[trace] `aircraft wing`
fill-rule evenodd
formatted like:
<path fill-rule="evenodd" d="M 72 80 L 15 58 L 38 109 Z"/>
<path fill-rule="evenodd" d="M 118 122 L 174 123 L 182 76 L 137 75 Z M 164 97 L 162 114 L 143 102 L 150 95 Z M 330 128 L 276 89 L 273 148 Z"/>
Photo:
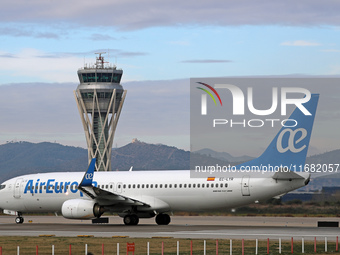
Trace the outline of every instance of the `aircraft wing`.
<path fill-rule="evenodd" d="M 100 202 L 101 201 L 107 204 L 107 203 L 125 205 L 129 205 L 129 206 L 133 205 L 140 206 L 151 207 L 150 205 L 141 201 L 112 192 L 107 191 L 97 187 L 93 186 L 92 182 L 93 180 L 95 166 L 96 158 L 93 158 L 81 182 L 78 187 L 79 191 L 80 190 L 86 195 L 91 198 Z"/>

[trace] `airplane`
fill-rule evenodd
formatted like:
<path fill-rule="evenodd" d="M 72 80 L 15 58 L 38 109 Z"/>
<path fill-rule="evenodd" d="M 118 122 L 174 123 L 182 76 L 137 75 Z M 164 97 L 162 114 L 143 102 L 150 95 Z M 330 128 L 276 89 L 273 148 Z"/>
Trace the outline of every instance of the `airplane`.
<path fill-rule="evenodd" d="M 96 219 L 101 217 L 105 212 L 120 215 L 125 225 L 137 225 L 140 218 L 154 218 L 158 225 L 167 225 L 171 222 L 170 214 L 175 211 L 204 212 L 230 209 L 279 196 L 308 184 L 310 179 L 310 173 L 303 171 L 317 107 L 319 94 L 312 94 L 310 100 L 302 105 L 312 114 L 306 116 L 297 106 L 289 118 L 297 121 L 295 125 L 283 126 L 262 155 L 255 159 L 236 166 L 239 174 L 232 172 L 223 173 L 222 179 L 211 176 L 207 178 L 190 178 L 190 170 L 148 171 L 95 172 L 95 158 L 92 159 L 86 172 L 65 172 L 33 174 L 16 177 L 6 181 L 0 185 L 0 208 L 3 209 L 3 213 L 16 216 L 15 221 L 18 225 L 24 222 L 23 214 L 48 212 L 59 213 L 67 219 Z M 263 170 L 271 167 L 276 167 L 276 171 L 263 171 L 255 176 L 248 172 L 242 172 L 242 169 L 256 169 Z"/>

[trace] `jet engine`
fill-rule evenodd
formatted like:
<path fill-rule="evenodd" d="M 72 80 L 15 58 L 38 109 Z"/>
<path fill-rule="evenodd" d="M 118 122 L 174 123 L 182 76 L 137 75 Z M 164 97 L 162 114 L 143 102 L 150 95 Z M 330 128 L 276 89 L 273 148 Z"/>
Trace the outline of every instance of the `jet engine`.
<path fill-rule="evenodd" d="M 70 219 L 89 219 L 98 218 L 102 215 L 104 211 L 103 207 L 102 207 L 93 201 L 92 200 L 78 199 L 72 199 L 64 202 L 62 206 L 61 210 L 63 217 Z"/>

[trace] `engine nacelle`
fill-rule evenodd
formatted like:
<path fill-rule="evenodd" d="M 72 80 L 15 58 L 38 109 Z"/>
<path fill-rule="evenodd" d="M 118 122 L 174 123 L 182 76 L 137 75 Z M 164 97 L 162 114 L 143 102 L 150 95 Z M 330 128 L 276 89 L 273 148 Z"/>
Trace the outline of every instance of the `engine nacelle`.
<path fill-rule="evenodd" d="M 63 217 L 70 219 L 89 219 L 98 218 L 102 215 L 103 211 L 103 208 L 91 200 L 79 199 L 72 199 L 64 202 L 62 206 L 61 210 Z"/>

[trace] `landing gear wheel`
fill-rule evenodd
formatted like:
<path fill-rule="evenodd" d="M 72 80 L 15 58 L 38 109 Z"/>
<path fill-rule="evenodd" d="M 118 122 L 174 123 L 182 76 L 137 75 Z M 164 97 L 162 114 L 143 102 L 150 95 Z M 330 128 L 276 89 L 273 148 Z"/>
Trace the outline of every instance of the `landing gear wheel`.
<path fill-rule="evenodd" d="M 124 218 L 124 224 L 127 225 L 137 225 L 139 222 L 139 218 L 138 216 L 134 214 L 129 214 L 131 215 L 126 215 Z"/>
<path fill-rule="evenodd" d="M 22 217 L 17 217 L 15 220 L 16 224 L 22 224 L 24 222 L 24 218 Z"/>
<path fill-rule="evenodd" d="M 159 214 L 155 217 L 157 218 L 155 219 L 157 224 L 160 225 L 168 225 L 171 221 L 171 219 L 169 215 L 167 214 L 161 214 L 163 213 Z"/>

